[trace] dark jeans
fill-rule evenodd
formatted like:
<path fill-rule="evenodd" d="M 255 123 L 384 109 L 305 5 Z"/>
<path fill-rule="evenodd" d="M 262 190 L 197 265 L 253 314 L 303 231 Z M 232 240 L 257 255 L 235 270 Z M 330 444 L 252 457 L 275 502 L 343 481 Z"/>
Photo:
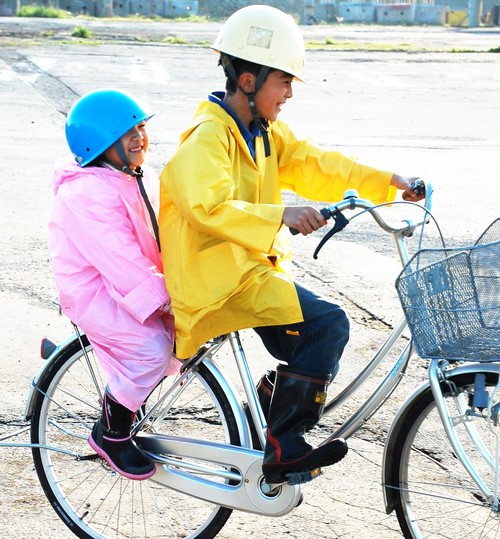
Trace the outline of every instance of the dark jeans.
<path fill-rule="evenodd" d="M 335 376 L 338 371 L 340 358 L 349 338 L 349 322 L 347 316 L 341 308 L 296 283 L 296 287 L 304 319 L 302 322 L 285 326 L 271 326 L 254 328 L 262 340 L 269 353 L 277 359 L 286 363 L 291 367 L 317 374 L 324 375 L 331 374 Z"/>

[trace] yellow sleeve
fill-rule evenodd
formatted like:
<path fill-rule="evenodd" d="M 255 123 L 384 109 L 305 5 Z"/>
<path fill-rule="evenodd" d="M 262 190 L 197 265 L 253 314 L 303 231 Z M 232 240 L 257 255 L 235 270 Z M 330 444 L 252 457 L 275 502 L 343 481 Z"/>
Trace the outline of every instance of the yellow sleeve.
<path fill-rule="evenodd" d="M 342 199 L 346 189 L 356 189 L 361 197 L 377 203 L 394 201 L 397 191 L 390 183 L 393 173 L 388 171 L 379 170 L 359 163 L 337 151 L 326 151 L 314 146 L 310 141 L 297 139 L 285 123 L 278 121 L 273 126 L 273 138 L 279 157 L 279 171 L 281 187 L 295 192 L 305 198 L 318 201 L 337 201 Z"/>

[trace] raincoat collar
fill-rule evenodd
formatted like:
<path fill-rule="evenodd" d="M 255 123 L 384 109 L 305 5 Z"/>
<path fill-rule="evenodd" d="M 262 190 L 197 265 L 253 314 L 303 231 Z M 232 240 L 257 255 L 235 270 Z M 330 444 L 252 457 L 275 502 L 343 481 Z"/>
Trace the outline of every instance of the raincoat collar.
<path fill-rule="evenodd" d="M 255 158 L 255 136 L 263 136 L 257 125 L 252 121 L 250 125 L 250 130 L 246 128 L 236 114 L 232 110 L 223 100 L 225 96 L 225 93 L 221 91 L 212 92 L 208 97 L 208 100 L 221 106 L 233 119 L 237 125 L 239 130 L 247 145 L 254 160 Z"/>
<path fill-rule="evenodd" d="M 103 174 L 103 167 L 88 166 L 84 167 L 80 167 L 75 163 L 74 158 L 65 157 L 58 160 L 55 165 L 53 175 L 53 191 L 56 195 L 61 185 L 72 181 L 86 175 L 94 175 L 99 176 Z M 106 167 L 106 177 L 118 181 L 125 181 L 129 182 L 134 181 L 136 179 L 116 169 Z"/>

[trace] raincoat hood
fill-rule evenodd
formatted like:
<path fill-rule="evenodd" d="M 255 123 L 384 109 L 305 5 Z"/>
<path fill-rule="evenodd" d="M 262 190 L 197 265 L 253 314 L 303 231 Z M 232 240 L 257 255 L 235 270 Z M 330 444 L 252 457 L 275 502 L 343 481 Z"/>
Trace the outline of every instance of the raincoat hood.
<path fill-rule="evenodd" d="M 95 175 L 102 171 L 102 167 L 79 167 L 72 157 L 64 158 L 56 162 L 53 175 L 53 192 L 56 196 L 62 185 L 81 178 L 86 175 Z M 123 178 L 125 174 L 117 170 L 107 169 L 107 173 L 110 177 Z"/>

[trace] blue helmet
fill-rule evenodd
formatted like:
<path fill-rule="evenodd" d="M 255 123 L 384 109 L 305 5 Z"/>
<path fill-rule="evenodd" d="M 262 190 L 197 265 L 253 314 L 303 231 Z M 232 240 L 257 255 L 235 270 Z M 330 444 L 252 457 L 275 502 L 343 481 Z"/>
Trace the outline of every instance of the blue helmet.
<path fill-rule="evenodd" d="M 105 151 L 133 127 L 142 121 L 149 120 L 154 114 L 149 111 L 134 97 L 123 91 L 111 89 L 100 89 L 86 94 L 75 102 L 68 113 L 65 129 L 67 142 L 79 166 L 83 167 L 91 162 Z"/>

